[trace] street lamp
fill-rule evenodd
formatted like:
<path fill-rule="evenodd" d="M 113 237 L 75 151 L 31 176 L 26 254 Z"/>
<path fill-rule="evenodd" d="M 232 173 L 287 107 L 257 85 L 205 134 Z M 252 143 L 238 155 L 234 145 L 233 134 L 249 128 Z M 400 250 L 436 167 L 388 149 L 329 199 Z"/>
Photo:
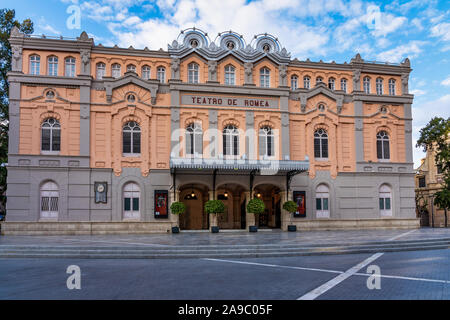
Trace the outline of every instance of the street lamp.
<path fill-rule="evenodd" d="M 429 195 L 431 207 L 432 219 L 432 228 L 434 228 L 434 204 L 433 202 L 434 194 L 430 194 L 432 195 Z"/>

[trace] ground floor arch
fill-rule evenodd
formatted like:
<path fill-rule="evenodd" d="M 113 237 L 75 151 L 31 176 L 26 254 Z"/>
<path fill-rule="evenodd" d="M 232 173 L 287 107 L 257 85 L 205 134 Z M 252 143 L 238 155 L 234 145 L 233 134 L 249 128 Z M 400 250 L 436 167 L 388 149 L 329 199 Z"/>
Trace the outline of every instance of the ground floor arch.
<path fill-rule="evenodd" d="M 258 220 L 257 218 L 256 225 L 260 228 L 281 228 L 281 204 L 282 198 L 280 193 L 281 189 L 272 184 L 258 184 L 254 189 L 253 196 L 262 200 L 265 205 L 265 209 L 264 213 L 258 215 Z"/>

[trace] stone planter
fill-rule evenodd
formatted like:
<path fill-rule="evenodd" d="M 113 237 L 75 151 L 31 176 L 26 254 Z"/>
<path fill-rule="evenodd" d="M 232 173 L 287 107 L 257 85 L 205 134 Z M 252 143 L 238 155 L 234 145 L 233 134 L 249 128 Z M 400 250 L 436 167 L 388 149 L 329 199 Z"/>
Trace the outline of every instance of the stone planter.
<path fill-rule="evenodd" d="M 219 233 L 219 227 L 217 226 L 212 226 L 211 228 L 211 232 L 214 233 Z"/>
<path fill-rule="evenodd" d="M 297 229 L 296 225 L 288 225 L 288 231 L 291 232 L 296 232 L 297 230 Z"/>
<path fill-rule="evenodd" d="M 257 226 L 249 226 L 249 232 L 257 232 L 258 230 Z"/>
<path fill-rule="evenodd" d="M 179 227 L 175 226 L 177 227 L 172 227 L 172 233 L 179 233 L 180 230 Z"/>

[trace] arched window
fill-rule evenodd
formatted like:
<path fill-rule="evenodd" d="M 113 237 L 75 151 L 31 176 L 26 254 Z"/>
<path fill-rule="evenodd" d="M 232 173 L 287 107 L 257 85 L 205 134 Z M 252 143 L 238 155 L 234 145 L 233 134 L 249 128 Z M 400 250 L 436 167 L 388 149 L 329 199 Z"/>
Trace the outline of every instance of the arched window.
<path fill-rule="evenodd" d="M 260 86 L 262 87 L 269 88 L 270 86 L 270 71 L 268 68 L 264 67 L 265 68 L 260 69 Z"/>
<path fill-rule="evenodd" d="M 134 121 L 130 121 L 125 124 L 123 128 L 123 154 L 126 156 L 139 156 L 141 148 L 141 130 L 138 124 Z"/>
<path fill-rule="evenodd" d="M 151 76 L 151 68 L 147 65 L 146 65 L 142 67 L 142 78 L 146 80 L 149 80 Z"/>
<path fill-rule="evenodd" d="M 31 56 L 30 57 L 30 69 L 29 73 L 32 75 L 39 75 L 40 73 L 40 57 L 37 55 L 33 55 Z"/>
<path fill-rule="evenodd" d="M 379 188 L 379 205 L 380 215 L 383 216 L 392 216 L 392 196 L 391 189 L 388 185 L 384 184 Z"/>
<path fill-rule="evenodd" d="M 328 137 L 327 132 L 323 129 L 319 129 L 314 132 L 314 154 L 315 158 L 320 159 L 327 159 L 328 157 Z"/>
<path fill-rule="evenodd" d="M 58 59 L 56 56 L 52 56 L 48 58 L 47 71 L 48 75 L 51 76 L 57 76 L 58 74 Z"/>
<path fill-rule="evenodd" d="M 132 64 L 128 64 L 130 65 L 127 65 L 127 72 L 135 72 L 136 74 L 136 66 Z"/>
<path fill-rule="evenodd" d="M 96 77 L 99 81 L 100 80 L 105 76 L 106 72 L 106 65 L 103 63 L 97 63 L 96 68 Z"/>
<path fill-rule="evenodd" d="M 262 127 L 259 131 L 259 155 L 263 157 L 269 157 L 274 156 L 274 136 L 272 128 L 268 126 L 264 126 L 266 127 Z"/>
<path fill-rule="evenodd" d="M 157 70 L 157 81 L 158 79 L 161 83 L 165 83 L 165 68 L 163 67 L 158 67 Z"/>
<path fill-rule="evenodd" d="M 342 80 L 341 78 L 341 90 L 345 92 L 347 92 L 347 79 L 343 78 Z"/>
<path fill-rule="evenodd" d="M 376 81 L 376 91 L 377 95 L 382 95 L 383 93 L 383 79 L 381 78 L 377 78 Z"/>
<path fill-rule="evenodd" d="M 363 89 L 366 94 L 370 94 L 370 78 L 368 77 L 364 77 L 363 80 Z"/>
<path fill-rule="evenodd" d="M 330 217 L 329 210 L 329 189 L 326 185 L 322 184 L 320 184 L 316 189 L 316 217 L 319 218 L 328 218 Z"/>
<path fill-rule="evenodd" d="M 235 85 L 235 67 L 231 65 L 227 65 L 225 68 L 225 84 L 228 85 Z"/>
<path fill-rule="evenodd" d="M 304 79 L 304 88 L 306 89 L 310 89 L 310 83 L 311 81 L 309 76 L 304 76 L 303 81 Z"/>
<path fill-rule="evenodd" d="M 111 68 L 111 76 L 114 78 L 119 78 L 121 75 L 121 68 L 120 64 L 116 64 L 118 63 L 114 64 L 113 64 Z"/>
<path fill-rule="evenodd" d="M 203 139 L 203 135 L 201 126 L 197 123 L 191 123 L 186 129 L 186 155 L 201 155 L 203 152 L 203 144 L 202 146 Z"/>
<path fill-rule="evenodd" d="M 140 190 L 139 186 L 135 183 L 129 183 L 124 186 L 123 193 L 123 215 L 124 219 L 140 219 Z"/>
<path fill-rule="evenodd" d="M 379 131 L 376 137 L 377 139 L 377 156 L 378 160 L 384 160 L 386 161 L 390 159 L 390 154 L 389 137 L 386 131 Z"/>
<path fill-rule="evenodd" d="M 239 153 L 239 132 L 237 128 L 232 125 L 228 125 L 224 128 L 223 133 L 223 154 L 226 155 L 232 155 L 237 156 Z"/>
<path fill-rule="evenodd" d="M 49 153 L 59 153 L 60 149 L 60 143 L 61 129 L 59 121 L 53 118 L 48 118 L 42 123 L 41 130 L 41 151 Z"/>
<path fill-rule="evenodd" d="M 389 95 L 396 95 L 395 90 L 396 92 L 396 83 L 395 79 L 389 79 Z"/>
<path fill-rule="evenodd" d="M 320 83 L 323 83 L 323 78 L 319 76 L 319 77 L 316 78 L 316 85 Z"/>
<path fill-rule="evenodd" d="M 75 77 L 76 71 L 76 62 L 75 58 L 71 57 L 67 57 L 65 60 L 65 76 L 70 77 Z"/>
<path fill-rule="evenodd" d="M 329 78 L 328 82 L 328 86 L 330 90 L 335 90 L 335 78 L 331 77 L 332 78 Z"/>
<path fill-rule="evenodd" d="M 199 83 L 199 65 L 196 63 L 190 63 L 188 66 L 188 83 L 192 83 L 195 84 Z"/>
<path fill-rule="evenodd" d="M 298 77 L 296 75 L 292 75 L 294 76 L 291 76 L 291 90 L 296 90 L 298 87 Z"/>
<path fill-rule="evenodd" d="M 57 219 L 59 210 L 58 206 L 59 198 L 59 189 L 57 184 L 51 181 L 48 181 L 41 186 L 40 191 L 40 214 L 41 218 L 46 219 Z"/>

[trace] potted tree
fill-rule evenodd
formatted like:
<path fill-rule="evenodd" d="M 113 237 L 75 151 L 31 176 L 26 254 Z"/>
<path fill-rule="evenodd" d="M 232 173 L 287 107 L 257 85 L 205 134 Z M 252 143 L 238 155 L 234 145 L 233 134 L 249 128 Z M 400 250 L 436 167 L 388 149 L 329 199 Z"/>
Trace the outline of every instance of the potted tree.
<path fill-rule="evenodd" d="M 293 201 L 285 201 L 283 205 L 283 209 L 292 214 L 297 211 L 297 204 Z M 288 231 L 290 231 L 294 232 L 297 230 L 296 225 L 288 225 Z"/>
<path fill-rule="evenodd" d="M 213 233 L 217 233 L 219 232 L 219 228 L 217 225 L 217 214 L 223 214 L 225 210 L 225 206 L 222 201 L 218 200 L 208 200 L 205 204 L 204 208 L 206 213 L 208 214 L 212 214 L 212 215 L 214 219 L 210 219 L 211 221 L 211 232 Z"/>
<path fill-rule="evenodd" d="M 186 207 L 184 203 L 180 202 L 173 202 L 170 207 L 171 213 L 177 215 L 179 215 L 185 212 L 186 211 Z M 172 233 L 179 233 L 179 228 L 178 226 L 174 226 L 173 228 L 172 226 Z"/>
<path fill-rule="evenodd" d="M 255 217 L 255 225 L 251 226 L 249 226 L 249 232 L 257 232 L 257 229 L 256 222 L 259 214 L 263 213 L 265 209 L 265 205 L 263 201 L 261 199 L 255 198 L 251 199 L 247 205 L 247 212 L 249 213 L 253 213 Z"/>

